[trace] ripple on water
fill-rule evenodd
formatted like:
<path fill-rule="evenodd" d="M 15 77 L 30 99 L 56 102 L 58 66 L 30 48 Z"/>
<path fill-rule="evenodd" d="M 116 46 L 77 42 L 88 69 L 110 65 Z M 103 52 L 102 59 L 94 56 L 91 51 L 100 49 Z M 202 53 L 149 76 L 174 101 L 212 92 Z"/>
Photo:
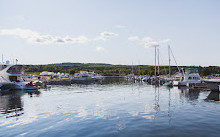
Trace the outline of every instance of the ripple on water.
<path fill-rule="evenodd" d="M 54 86 L 49 90 L 41 90 L 41 94 L 36 96 L 23 93 L 21 94 L 10 94 L 0 96 L 0 107 L 1 111 L 0 118 L 0 136 L 86 136 L 90 137 L 99 136 L 170 136 L 217 136 L 220 132 L 220 123 L 218 119 L 220 114 L 219 102 L 210 101 L 206 99 L 210 92 L 204 91 L 197 91 L 173 88 L 170 89 L 165 87 L 155 88 L 152 86 L 146 84 L 134 83 L 127 83 L 115 84 L 111 84 L 97 85 L 99 84 L 88 85 Z M 15 108 L 23 108 L 21 109 L 14 112 Z M 10 115 L 14 117 L 5 118 Z M 23 115 L 13 115 L 20 113 Z"/>

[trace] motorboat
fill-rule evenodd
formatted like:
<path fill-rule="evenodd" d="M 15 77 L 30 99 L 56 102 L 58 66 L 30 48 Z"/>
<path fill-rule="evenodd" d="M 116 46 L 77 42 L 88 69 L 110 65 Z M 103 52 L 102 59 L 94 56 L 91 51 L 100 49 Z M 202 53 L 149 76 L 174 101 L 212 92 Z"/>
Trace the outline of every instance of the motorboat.
<path fill-rule="evenodd" d="M 212 90 L 213 91 L 220 91 L 219 89 L 220 83 L 220 79 L 205 79 L 204 81 L 208 87 L 208 89 Z"/>
<path fill-rule="evenodd" d="M 80 73 L 76 73 L 72 79 L 72 83 L 92 83 L 98 81 L 100 81 L 104 79 L 104 77 L 100 75 L 93 72 L 87 72 L 81 71 Z"/>
<path fill-rule="evenodd" d="M 182 79 L 178 80 L 174 80 L 173 83 L 174 86 L 187 86 L 187 84 L 196 83 L 201 83 L 202 81 L 199 74 L 198 69 L 194 68 L 187 68 L 189 69 L 185 69 L 185 71 L 183 75 Z"/>
<path fill-rule="evenodd" d="M 30 89 L 30 86 L 31 88 L 30 82 L 26 82 L 22 77 L 24 74 L 24 66 L 22 65 L 5 64 L 1 64 L 0 67 L 0 89 L 3 90 L 23 90 L 27 88 Z"/>

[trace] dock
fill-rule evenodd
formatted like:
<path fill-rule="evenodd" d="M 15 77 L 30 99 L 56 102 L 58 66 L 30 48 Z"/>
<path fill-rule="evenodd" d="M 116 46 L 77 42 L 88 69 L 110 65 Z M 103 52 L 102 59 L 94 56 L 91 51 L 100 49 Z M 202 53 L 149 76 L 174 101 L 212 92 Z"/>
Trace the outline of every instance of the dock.
<path fill-rule="evenodd" d="M 192 89 L 208 89 L 208 85 L 207 87 L 206 83 L 187 83 L 187 87 L 188 87 Z"/>

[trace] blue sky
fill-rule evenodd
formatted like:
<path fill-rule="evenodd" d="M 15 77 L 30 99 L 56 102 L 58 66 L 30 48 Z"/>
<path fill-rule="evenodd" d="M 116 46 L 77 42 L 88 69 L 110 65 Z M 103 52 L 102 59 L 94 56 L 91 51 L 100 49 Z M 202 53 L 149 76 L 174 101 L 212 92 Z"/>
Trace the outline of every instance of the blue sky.
<path fill-rule="evenodd" d="M 203 66 L 216 65 L 220 66 L 219 58 L 220 44 L 220 0 L 186 0 L 182 1 L 178 0 L 63 0 L 6 0 L 0 0 L 0 42 L 1 52 L 7 60 L 19 59 L 19 63 L 28 64 L 41 64 L 67 62 L 98 63 L 125 64 L 136 64 L 140 61 L 141 64 L 154 64 L 154 50 L 153 45 L 160 45 L 161 64 L 168 64 L 167 45 L 170 44 L 179 65 L 201 65 Z M 173 60 L 171 64 L 175 64 Z"/>

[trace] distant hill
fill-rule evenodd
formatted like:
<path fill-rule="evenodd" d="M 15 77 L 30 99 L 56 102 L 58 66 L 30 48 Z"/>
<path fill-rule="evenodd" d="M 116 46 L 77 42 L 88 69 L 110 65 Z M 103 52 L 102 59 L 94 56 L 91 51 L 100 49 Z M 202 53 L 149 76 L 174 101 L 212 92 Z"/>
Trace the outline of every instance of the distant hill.
<path fill-rule="evenodd" d="M 67 62 L 63 62 L 65 63 L 61 63 L 49 64 L 47 65 L 111 65 L 113 64 L 99 63 L 75 63 Z"/>

